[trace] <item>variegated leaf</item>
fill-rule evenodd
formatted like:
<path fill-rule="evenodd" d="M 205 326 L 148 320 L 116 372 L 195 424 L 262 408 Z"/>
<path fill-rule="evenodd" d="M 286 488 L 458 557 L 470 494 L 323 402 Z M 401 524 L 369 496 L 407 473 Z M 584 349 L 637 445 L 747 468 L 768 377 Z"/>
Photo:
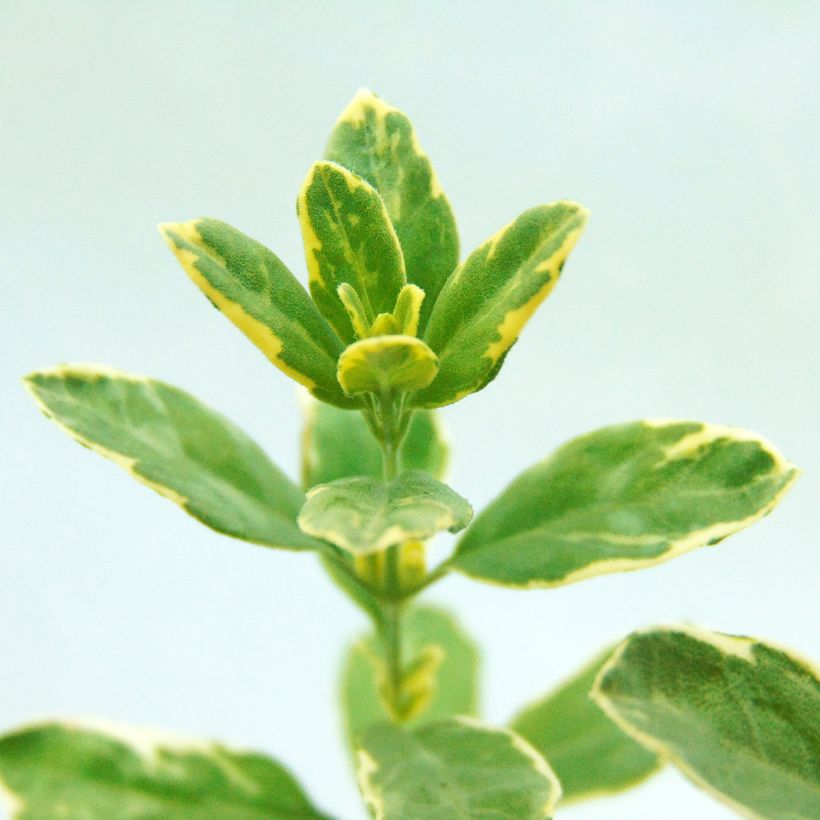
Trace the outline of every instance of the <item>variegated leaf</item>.
<path fill-rule="evenodd" d="M 406 115 L 364 88 L 354 98 L 341 115 L 330 137 L 325 157 L 353 171 L 368 181 L 381 195 L 401 243 L 408 281 L 419 285 L 426 294 L 419 328 L 423 330 L 441 288 L 458 263 L 458 236 L 453 213 L 433 170 L 428 157 L 421 148 L 411 123 Z"/>
<path fill-rule="evenodd" d="M 511 728 L 529 742 L 542 754 L 556 773 L 563 787 L 562 804 L 623 791 L 644 781 L 660 768 L 662 762 L 657 755 L 640 744 L 618 727 L 590 697 L 590 691 L 600 670 L 612 654 L 614 648 L 609 648 L 543 698 L 523 709 L 510 724 Z"/>
<path fill-rule="evenodd" d="M 413 284 L 407 284 L 400 292 L 397 298 L 396 305 L 392 315 L 397 326 L 397 333 L 410 336 L 416 336 L 419 331 L 421 320 L 421 312 L 426 296 L 425 292 L 419 287 Z"/>
<path fill-rule="evenodd" d="M 820 670 L 784 650 L 750 638 L 733 636 L 687 626 L 644 630 L 629 636 L 599 673 L 592 695 L 601 707 L 632 737 L 677 765 L 692 780 L 745 816 L 783 820 L 816 820 L 820 815 Z"/>
<path fill-rule="evenodd" d="M 310 400 L 305 409 L 305 425 L 302 437 L 302 474 L 303 486 L 306 490 L 316 485 L 354 476 L 366 476 L 376 479 L 381 478 L 383 473 L 381 448 L 361 413 L 341 410 L 330 405 Z M 443 476 L 448 457 L 448 449 L 441 427 L 441 423 L 434 411 L 418 410 L 413 413 L 406 436 L 399 451 L 399 466 L 401 471 L 424 470 L 440 480 Z"/>
<path fill-rule="evenodd" d="M 459 543 L 452 563 L 455 568 L 475 578 L 519 588 L 557 586 L 603 574 L 652 566 L 693 549 L 718 542 L 769 513 L 787 491 L 799 473 L 769 442 L 747 431 L 688 421 L 641 421 L 604 428 L 571 441 L 546 460 L 522 473 L 476 520 Z"/>
<path fill-rule="evenodd" d="M 298 198 L 297 208 L 303 236 L 311 293 L 319 309 L 347 344 L 356 339 L 350 316 L 338 294 L 339 286 L 346 283 L 354 289 L 362 304 L 369 324 L 381 313 L 393 311 L 399 292 L 406 283 L 403 257 L 396 234 L 378 192 L 362 178 L 337 164 L 323 161 L 312 166 L 304 182 Z"/>
<path fill-rule="evenodd" d="M 258 445 L 235 425 L 188 394 L 161 382 L 97 366 L 65 365 L 29 374 L 24 383 L 44 414 L 79 443 L 115 462 L 133 477 L 179 505 L 197 519 L 218 532 L 258 544 L 296 550 L 325 548 L 322 544 L 304 535 L 295 522 L 305 496 L 268 458 Z"/>
<path fill-rule="evenodd" d="M 299 526 L 308 534 L 325 540 L 353 554 L 369 554 L 412 539 L 425 539 L 440 531 L 457 532 L 465 527 L 472 516 L 471 506 L 453 490 L 423 471 L 408 471 L 388 483 L 365 477 L 347 478 L 314 487 L 307 493 L 307 500 L 298 517 Z"/>
<path fill-rule="evenodd" d="M 439 357 L 440 369 L 433 382 L 413 398 L 416 406 L 434 407 L 449 404 L 483 388 L 496 376 L 507 353 L 518 337 L 524 325 L 556 284 L 568 254 L 574 246 L 587 220 L 587 210 L 572 202 L 560 202 L 528 210 L 475 250 L 447 281 L 439 296 L 424 335 L 424 340 Z"/>
<path fill-rule="evenodd" d="M 273 252 L 228 224 L 212 219 L 199 219 L 183 223 L 168 223 L 160 226 L 163 236 L 189 276 L 215 306 L 228 318 L 283 372 L 309 389 L 316 398 L 344 407 L 356 406 L 358 402 L 345 396 L 336 379 L 337 360 L 343 348 L 342 343 L 319 312 L 300 283 Z"/>
<path fill-rule="evenodd" d="M 376 336 L 353 343 L 343 351 L 339 359 L 337 379 L 346 393 L 352 396 L 368 392 L 381 396 L 415 391 L 428 386 L 438 372 L 438 361 L 435 355 L 425 343 L 415 337 L 402 335 Z"/>
<path fill-rule="evenodd" d="M 357 773 L 360 790 L 373 816 L 381 820 L 452 820 L 456 818 L 491 818 L 495 820 L 550 820 L 562 791 L 558 780 L 543 758 L 520 737 L 509 731 L 490 728 L 466 718 L 455 718 L 423 726 L 412 732 L 391 724 L 382 724 L 367 731 L 361 739 L 357 756 Z"/>
<path fill-rule="evenodd" d="M 221 817 L 236 820 L 330 820 L 314 806 L 289 772 L 276 761 L 259 753 L 232 750 L 212 742 L 190 741 L 146 730 L 110 725 L 52 722 L 27 727 L 0 737 L 0 797 L 6 796 L 13 820 L 145 820 L 150 817 L 165 820 L 214 820 Z"/>
<path fill-rule="evenodd" d="M 435 656 L 436 662 L 410 672 L 406 683 L 408 706 L 413 712 L 404 718 L 411 727 L 459 715 L 475 715 L 478 708 L 478 649 L 451 614 L 436 608 L 412 608 L 405 614 L 402 625 L 405 669 L 427 651 Z M 391 719 L 385 700 L 380 691 L 384 683 L 386 665 L 384 649 L 380 636 L 371 634 L 361 638 L 348 650 L 342 673 L 342 706 L 347 736 L 353 746 L 369 727 Z"/>

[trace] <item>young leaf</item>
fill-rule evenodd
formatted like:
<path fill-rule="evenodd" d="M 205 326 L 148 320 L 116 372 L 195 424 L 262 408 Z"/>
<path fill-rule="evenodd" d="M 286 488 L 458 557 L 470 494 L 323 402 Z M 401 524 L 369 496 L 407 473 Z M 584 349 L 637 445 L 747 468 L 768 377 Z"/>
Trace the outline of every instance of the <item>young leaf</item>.
<path fill-rule="evenodd" d="M 411 732 L 389 724 L 382 724 L 368 730 L 362 739 L 357 755 L 357 774 L 360 790 L 373 815 L 384 820 L 449 820 L 453 818 L 492 818 L 496 820 L 543 820 L 551 818 L 561 793 L 560 784 L 543 758 L 522 739 L 510 731 L 487 728 L 467 718 L 455 718 L 423 726 Z"/>
<path fill-rule="evenodd" d="M 167 820 L 210 820 L 229 817 L 238 820 L 330 820 L 315 808 L 290 773 L 276 761 L 258 753 L 235 751 L 214 743 L 184 741 L 139 729 L 108 727 L 104 730 L 61 722 L 40 724 L 0 737 L 0 797 L 5 791 L 14 820 L 41 820 L 60 817 L 87 820 L 142 820 L 149 817 Z"/>
<path fill-rule="evenodd" d="M 472 639 L 468 637 L 452 615 L 440 609 L 426 607 L 408 610 L 402 623 L 402 637 L 406 652 L 403 660 L 405 664 L 412 662 L 428 647 L 438 651 L 441 659 L 430 680 L 431 687 L 424 708 L 405 725 L 412 727 L 460 715 L 476 715 L 478 707 L 478 651 Z M 342 708 L 347 737 L 353 747 L 367 728 L 390 719 L 379 691 L 385 658 L 382 644 L 377 635 L 371 634 L 363 637 L 349 648 L 342 670 Z"/>
<path fill-rule="evenodd" d="M 228 318 L 283 372 L 308 388 L 316 398 L 344 407 L 358 406 L 356 402 L 344 395 L 336 379 L 337 360 L 343 348 L 342 343 L 319 312 L 303 287 L 275 254 L 232 226 L 214 219 L 200 219 L 188 222 L 163 224 L 160 228 L 169 246 L 193 281 L 216 307 Z"/>
<path fill-rule="evenodd" d="M 415 337 L 400 335 L 381 335 L 355 342 L 345 349 L 339 360 L 337 379 L 347 395 L 354 395 L 369 392 L 379 395 L 386 393 L 411 392 L 427 386 L 434 378 L 438 369 L 438 363 L 435 355 L 425 343 Z"/>
<path fill-rule="evenodd" d="M 421 311 L 426 295 L 421 288 L 413 284 L 407 284 L 399 293 L 392 316 L 398 327 L 398 333 L 410 336 L 417 336 L 421 319 Z"/>
<path fill-rule="evenodd" d="M 342 113 L 329 139 L 326 151 L 326 158 L 351 170 L 368 181 L 381 195 L 402 247 L 408 281 L 420 286 L 426 294 L 419 327 L 423 330 L 441 288 L 458 263 L 459 247 L 455 218 L 427 157 L 420 146 L 412 125 L 406 115 L 369 91 L 361 90 Z"/>
<path fill-rule="evenodd" d="M 453 563 L 454 568 L 479 579 L 520 588 L 557 586 L 612 572 L 625 571 L 651 566 L 701 546 L 714 544 L 771 512 L 799 474 L 768 441 L 746 431 L 688 421 L 641 421 L 603 428 L 569 442 L 546 460 L 523 472 L 478 518 L 460 542 Z"/>
<path fill-rule="evenodd" d="M 403 258 L 397 237 L 378 192 L 361 177 L 334 163 L 318 162 L 310 169 L 298 198 L 297 209 L 302 230 L 311 292 L 318 307 L 346 344 L 356 339 L 349 315 L 337 292 L 340 285 L 347 282 L 355 291 L 363 304 L 369 323 L 379 314 L 392 312 L 401 289 L 406 283 Z"/>
<path fill-rule="evenodd" d="M 64 365 L 29 374 L 24 383 L 43 413 L 74 439 L 119 465 L 135 478 L 176 503 L 201 522 L 219 532 L 254 543 L 288 549 L 323 549 L 323 545 L 307 537 L 298 527 L 295 519 L 304 500 L 302 492 L 272 463 L 256 443 L 232 423 L 185 392 L 161 382 L 100 367 L 81 365 Z"/>
<path fill-rule="evenodd" d="M 475 250 L 447 281 L 439 296 L 423 338 L 440 359 L 440 369 L 435 381 L 413 398 L 416 406 L 434 407 L 449 404 L 483 388 L 496 376 L 507 353 L 530 317 L 556 284 L 568 254 L 574 246 L 587 220 L 587 210 L 572 202 L 560 202 L 528 210 Z"/>
<path fill-rule="evenodd" d="M 612 647 L 595 658 L 575 675 L 545 697 L 522 710 L 509 726 L 541 753 L 555 771 L 563 787 L 562 804 L 625 790 L 643 781 L 659 769 L 661 762 L 657 756 L 622 731 L 590 698 L 590 690 L 601 668 L 613 653 Z"/>
<path fill-rule="evenodd" d="M 310 400 L 305 412 L 305 425 L 302 437 L 302 472 L 303 488 L 308 489 L 316 485 L 354 476 L 366 476 L 376 479 L 382 478 L 382 457 L 380 448 L 361 413 L 341 410 L 326 404 Z M 419 410 L 414 412 L 399 454 L 400 470 L 424 470 L 438 479 L 442 479 L 448 458 L 448 448 L 443 436 L 440 423 L 434 411 Z"/>
<path fill-rule="evenodd" d="M 440 531 L 457 532 L 465 527 L 472 516 L 471 506 L 453 490 L 423 471 L 408 471 L 388 483 L 365 477 L 346 478 L 314 487 L 307 493 L 307 500 L 298 517 L 298 523 L 304 532 L 330 542 L 352 554 L 368 554 L 411 539 L 425 539 Z"/>
<path fill-rule="evenodd" d="M 806 819 L 820 817 L 820 683 L 817 670 L 786 652 L 756 640 L 685 627 L 641 631 L 627 638 L 600 672 L 593 691 L 594 698 L 621 727 L 646 746 L 669 758 L 693 781 L 744 814 L 756 817 Z"/>

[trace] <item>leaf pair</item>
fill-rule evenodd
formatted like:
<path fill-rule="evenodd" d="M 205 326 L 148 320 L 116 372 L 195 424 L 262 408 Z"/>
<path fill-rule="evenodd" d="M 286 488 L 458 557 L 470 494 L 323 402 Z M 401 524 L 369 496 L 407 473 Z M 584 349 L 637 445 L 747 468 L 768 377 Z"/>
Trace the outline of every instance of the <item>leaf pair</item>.
<path fill-rule="evenodd" d="M 191 743 L 134 729 L 101 729 L 53 722 L 17 731 L 0 738 L 0 776 L 16 820 L 68 817 L 100 820 L 160 817 L 170 820 L 214 820 L 218 818 L 249 820 L 330 820 L 330 816 L 318 810 L 286 769 L 267 756 L 251 752 L 238 752 L 213 743 Z M 359 778 L 364 797 L 376 816 L 399 820 L 424 820 L 491 815 L 512 820 L 541 820 L 550 815 L 560 790 L 554 777 L 538 754 L 510 732 L 490 729 L 461 719 L 450 719 L 423 728 L 412 734 L 386 724 L 369 731 L 360 754 Z"/>
<path fill-rule="evenodd" d="M 509 727 L 542 755 L 560 780 L 565 800 L 576 800 L 627 788 L 648 776 L 659 767 L 657 756 L 629 738 L 587 695 L 601 667 L 612 653 L 610 649 L 552 694 L 525 710 Z M 424 653 L 437 653 L 441 660 L 428 681 L 429 697 L 422 710 L 404 723 L 405 728 L 413 731 L 456 716 L 475 717 L 478 713 L 478 650 L 452 616 L 442 610 L 425 607 L 408 610 L 404 620 L 405 662 L 407 666 Z M 368 754 L 368 730 L 391 719 L 390 710 L 380 692 L 380 680 L 384 673 L 385 655 L 380 641 L 375 634 L 360 639 L 348 649 L 342 672 L 342 710 L 347 737 L 354 754 L 362 745 Z"/>
<path fill-rule="evenodd" d="M 327 541 L 351 553 L 365 553 L 414 538 L 426 538 L 442 529 L 460 530 L 468 521 L 473 511 L 461 497 L 430 475 L 442 473 L 447 453 L 431 413 L 420 411 L 412 421 L 399 458 L 405 470 L 390 486 L 371 476 L 381 476 L 381 453 L 362 416 L 317 403 L 310 411 L 304 438 L 304 486 L 315 487 L 306 506 L 304 493 L 272 463 L 256 443 L 232 423 L 185 392 L 161 382 L 97 366 L 67 365 L 32 373 L 25 383 L 40 409 L 75 440 L 118 464 L 135 478 L 176 503 L 201 522 L 219 532 L 261 545 L 294 550 L 314 550 L 326 555 L 331 549 Z"/>
<path fill-rule="evenodd" d="M 563 801 L 572 802 L 627 790 L 654 774 L 667 759 L 691 779 L 743 813 L 764 817 L 815 818 L 820 799 L 820 683 L 817 669 L 786 651 L 750 638 L 737 637 L 687 626 L 648 629 L 633 634 L 614 649 L 607 649 L 550 694 L 518 713 L 509 726 L 546 760 L 562 785 Z M 438 610 L 416 609 L 408 615 L 409 658 L 425 647 L 437 647 L 444 658 L 434 677 L 434 696 L 426 711 L 405 725 L 413 737 L 394 737 L 386 728 L 371 729 L 388 717 L 377 690 L 379 645 L 374 636 L 351 647 L 343 670 L 343 713 L 351 746 L 365 750 L 358 763 L 367 780 L 364 792 L 378 782 L 371 761 L 385 759 L 381 782 L 390 781 L 385 805 L 399 806 L 385 817 L 402 817 L 407 804 L 389 802 L 404 799 L 445 799 L 434 790 L 404 782 L 394 769 L 393 754 L 414 757 L 418 735 L 426 729 L 435 735 L 440 721 L 476 713 L 476 651 L 452 617 Z M 529 816 L 512 801 L 505 817 Z M 460 742 L 451 734 L 453 747 Z"/>
<path fill-rule="evenodd" d="M 461 540 L 448 566 L 475 578 L 516 587 L 556 586 L 606 573 L 650 566 L 695 548 L 717 542 L 770 512 L 792 484 L 798 473 L 768 441 L 744 431 L 689 422 L 637 422 L 605 428 L 573 440 L 548 459 L 525 472 L 476 518 Z M 161 382 L 91 366 L 61 366 L 29 375 L 26 385 L 43 411 L 75 439 L 119 464 L 134 477 L 174 501 L 212 529 L 252 542 L 287 549 L 328 549 L 301 529 L 296 520 L 305 499 L 302 493 L 245 433 L 186 393 Z M 330 485 L 314 492 L 301 521 L 308 531 L 349 551 L 365 553 L 395 542 L 428 537 L 440 529 L 461 529 L 470 519 L 469 505 L 432 475 L 440 475 L 447 454 L 431 415 L 417 410 L 400 457 L 404 470 L 411 470 L 388 489 L 377 480 L 381 470 L 379 448 L 361 416 L 318 404 L 310 415 L 304 440 L 304 486 Z M 347 507 L 353 501 L 368 517 L 368 527 L 351 527 Z M 345 528 L 343 538 L 332 535 Z"/>
<path fill-rule="evenodd" d="M 496 374 L 527 320 L 555 285 L 565 261 L 586 222 L 587 212 L 575 203 L 561 202 L 531 209 L 478 248 L 458 267 L 458 235 L 450 206 L 406 116 L 371 93 L 362 90 L 343 112 L 328 141 L 327 160 L 314 163 L 298 196 L 298 214 L 302 230 L 312 300 L 277 255 L 231 226 L 212 218 L 162 225 L 161 232 L 191 278 L 212 302 L 281 370 L 308 388 L 316 398 L 347 409 L 361 406 L 360 394 L 411 393 L 413 407 L 437 407 L 482 389 Z"/>
<path fill-rule="evenodd" d="M 447 649 L 438 690 L 425 717 L 402 728 L 384 723 L 368 669 L 354 648 L 345 674 L 346 710 L 362 794 L 375 816 L 391 820 L 435 820 L 457 816 L 492 816 L 504 820 L 541 820 L 552 815 L 562 790 L 549 764 L 559 773 L 566 800 L 627 788 L 654 771 L 660 759 L 669 759 L 694 781 L 745 815 L 813 820 L 820 802 L 820 680 L 816 669 L 787 652 L 755 640 L 686 627 L 644 630 L 627 638 L 603 664 L 601 657 L 553 694 L 518 715 L 512 731 L 492 729 L 455 714 L 474 711 L 475 655 L 469 642 L 442 612 L 419 610 L 411 620 L 413 644 L 432 642 Z M 0 738 L 0 783 L 16 820 L 69 815 L 96 820 L 158 816 L 170 818 L 324 818 L 285 768 L 265 755 L 231 750 L 214 743 L 182 741 L 142 730 L 77 725 L 61 722 L 23 728 Z M 593 703 L 584 698 L 591 685 Z"/>
<path fill-rule="evenodd" d="M 348 652 L 342 676 L 343 711 L 348 739 L 357 759 L 360 785 L 366 800 L 386 818 L 458 816 L 457 806 L 470 806 L 476 816 L 492 808 L 500 818 L 544 817 L 534 810 L 544 781 L 519 778 L 536 751 L 557 776 L 566 803 L 628 790 L 655 773 L 667 759 L 680 768 L 689 778 L 741 812 L 763 817 L 815 818 L 820 798 L 820 687 L 819 671 L 790 653 L 758 641 L 689 627 L 654 628 L 635 633 L 614 649 L 606 650 L 547 696 L 521 711 L 509 724 L 513 734 L 532 746 L 508 773 L 510 790 L 493 791 L 501 775 L 491 776 L 471 756 L 480 754 L 501 768 L 512 762 L 494 756 L 510 744 L 522 751 L 522 744 L 455 716 L 477 714 L 477 654 L 474 646 L 451 616 L 439 610 L 414 609 L 407 616 L 407 661 L 424 651 L 436 650 L 442 659 L 432 676 L 432 695 L 425 709 L 404 724 L 403 729 L 384 725 L 390 715 L 378 691 L 382 648 L 374 635 L 355 643 Z M 553 808 L 559 792 L 551 775 L 550 797 Z"/>
<path fill-rule="evenodd" d="M 361 92 L 344 112 L 330 138 L 328 154 L 333 161 L 316 162 L 309 171 L 297 201 L 303 236 L 312 299 L 277 256 L 245 234 L 218 220 L 204 219 L 160 226 L 164 236 L 189 275 L 212 302 L 281 370 L 307 387 L 316 398 L 344 408 L 359 407 L 358 393 L 379 388 L 373 384 L 385 362 L 370 361 L 370 382 L 343 366 L 341 384 L 337 376 L 343 349 L 366 335 L 398 334 L 391 344 L 393 358 L 405 347 L 403 371 L 407 372 L 407 360 L 422 359 L 422 377 L 396 383 L 397 391 L 427 385 L 435 374 L 436 358 L 416 336 L 442 284 L 458 262 L 458 242 L 453 215 L 407 117 L 368 92 Z M 362 359 L 379 352 L 373 342 L 358 354 L 360 372 Z"/>

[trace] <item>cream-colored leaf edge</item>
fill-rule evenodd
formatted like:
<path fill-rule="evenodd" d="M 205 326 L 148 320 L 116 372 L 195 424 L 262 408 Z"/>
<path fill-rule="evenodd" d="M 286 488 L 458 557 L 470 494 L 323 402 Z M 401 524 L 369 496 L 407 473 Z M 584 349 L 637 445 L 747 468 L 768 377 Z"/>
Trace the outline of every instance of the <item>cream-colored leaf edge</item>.
<path fill-rule="evenodd" d="M 336 122 L 336 126 L 343 124 L 348 124 L 357 129 L 365 123 L 367 109 L 372 110 L 378 119 L 383 121 L 391 114 L 397 114 L 409 122 L 409 117 L 401 110 L 392 105 L 367 88 L 361 87 L 351 101 L 341 113 Z M 413 150 L 416 156 L 426 161 L 430 172 L 430 194 L 432 199 L 447 199 L 440 184 L 436 173 L 428 156 L 419 143 L 415 127 L 411 124 L 410 130 Z M 400 219 L 401 215 L 397 213 L 396 217 Z"/>
<path fill-rule="evenodd" d="M 610 656 L 619 644 L 613 643 L 607 648 L 602 650 L 595 655 L 576 672 L 564 678 L 552 686 L 546 694 L 532 699 L 524 703 L 506 722 L 510 727 L 515 732 L 514 724 L 522 714 L 535 708 L 549 700 L 559 691 L 571 685 L 580 678 L 587 668 L 593 665 L 605 656 Z M 591 800 L 623 793 L 641 784 L 659 772 L 664 767 L 664 761 L 659 755 L 656 765 L 644 774 L 626 781 L 619 787 L 597 789 L 584 792 L 572 797 L 563 796 L 561 800 L 561 806 L 573 805 Z"/>
<path fill-rule="evenodd" d="M 29 380 L 39 376 L 61 378 L 74 374 L 84 377 L 93 377 L 98 376 L 144 384 L 150 386 L 157 384 L 178 390 L 163 382 L 146 376 L 122 371 L 107 365 L 84 363 L 67 363 L 35 370 L 23 377 L 23 385 L 43 415 L 68 436 L 83 446 L 114 463 L 140 483 L 176 504 L 194 520 L 227 537 L 235 537 L 243 542 L 271 548 L 271 543 L 242 538 L 215 529 L 206 524 L 189 509 L 188 504 L 189 499 L 173 489 L 147 478 L 137 471 L 139 460 L 109 449 L 81 435 L 57 418 L 41 398 L 37 394 L 35 385 Z M 290 549 L 283 545 L 282 549 Z M 209 410 L 209 406 L 202 404 Z"/>
<path fill-rule="evenodd" d="M 427 498 L 425 504 L 440 511 L 433 524 L 423 530 L 410 530 L 399 524 L 392 525 L 383 531 L 375 543 L 366 549 L 356 548 L 346 536 L 334 530 L 316 527 L 301 513 L 297 519 L 298 526 L 306 534 L 329 542 L 353 555 L 371 555 L 408 540 L 427 540 L 437 533 L 450 529 L 458 523 L 452 511 L 447 505 Z M 332 483 L 315 485 L 305 493 L 308 500 L 332 487 Z M 468 504 L 470 511 L 472 518 L 472 507 Z"/>
<path fill-rule="evenodd" d="M 313 163 L 304 179 L 297 198 L 297 215 L 302 230 L 305 255 L 310 282 L 324 288 L 326 284 L 323 279 L 321 267 L 317 259 L 317 254 L 322 248 L 322 243 L 315 229 L 308 205 L 308 193 L 320 171 L 328 171 L 340 175 L 351 192 L 360 188 L 365 190 L 369 196 L 379 203 L 384 229 L 394 244 L 399 261 L 403 284 L 407 284 L 404 259 L 399 240 L 385 205 L 378 191 L 363 178 L 338 163 L 326 160 L 320 160 Z M 346 232 L 342 232 L 341 237 L 349 260 L 355 259 L 356 255 L 351 247 Z M 329 197 L 332 198 L 329 190 L 325 187 Z M 331 288 L 330 293 L 336 293 Z"/>
<path fill-rule="evenodd" d="M 752 637 L 731 635 L 712 631 L 692 624 L 678 624 L 643 628 L 634 632 L 618 645 L 609 659 L 601 669 L 590 692 L 590 696 L 603 711 L 627 734 L 646 747 L 674 765 L 697 786 L 741 815 L 752 820 L 767 820 L 764 816 L 758 814 L 724 794 L 707 782 L 671 751 L 667 745 L 634 726 L 619 713 L 616 706 L 601 689 L 601 684 L 608 673 L 617 666 L 627 648 L 632 636 L 658 632 L 681 633 L 713 646 L 723 654 L 735 656 L 752 665 L 756 663 L 753 651 L 755 646 L 762 644 L 783 653 L 805 669 L 816 678 L 820 679 L 820 667 L 791 650 L 771 641 L 764 642 Z"/>
<path fill-rule="evenodd" d="M 267 359 L 285 374 L 310 390 L 316 389 L 317 385 L 310 377 L 294 368 L 281 357 L 284 346 L 283 342 L 270 327 L 249 314 L 239 303 L 231 300 L 209 282 L 197 267 L 198 258 L 194 252 L 177 245 L 172 234 L 175 233 L 198 249 L 204 254 L 225 267 L 224 261 L 203 241 L 197 226 L 204 220 L 200 218 L 181 223 L 163 223 L 158 226 L 160 233 L 189 277 L 231 322 L 265 355 Z"/>
<path fill-rule="evenodd" d="M 6 732 L 0 737 L 55 726 L 74 732 L 89 732 L 101 734 L 127 747 L 138 755 L 149 771 L 161 764 L 160 753 L 164 750 L 202 753 L 215 762 L 236 786 L 252 793 L 258 788 L 252 783 L 222 754 L 223 750 L 237 754 L 258 754 L 250 749 L 209 741 L 152 728 L 137 727 L 92 716 L 79 716 L 70 718 L 60 717 L 36 719 L 17 726 Z M 0 777 L 0 803 L 9 813 L 12 818 L 18 817 L 26 808 L 25 800 Z"/>
<path fill-rule="evenodd" d="M 452 564 L 447 564 L 450 570 L 491 585 L 522 590 L 555 588 L 602 575 L 620 572 L 628 572 L 652 567 L 706 545 L 711 541 L 724 538 L 747 527 L 764 517 L 776 507 L 801 474 L 800 469 L 786 459 L 775 445 L 763 437 L 745 429 L 681 419 L 643 419 L 637 422 L 649 427 L 658 427 L 680 424 L 700 424 L 703 429 L 687 435 L 666 450 L 667 461 L 694 451 L 702 444 L 718 438 L 730 438 L 736 441 L 755 441 L 773 458 L 776 470 L 790 475 L 787 482 L 766 506 L 744 519 L 716 523 L 671 542 L 664 554 L 644 559 L 619 558 L 596 561 L 568 574 L 559 580 L 551 581 L 537 579 L 520 584 L 495 580 Z M 532 469 L 551 460 L 551 456 L 527 469 Z M 688 449 L 682 450 L 681 445 L 689 440 Z M 595 537 L 607 537 L 599 533 L 591 533 Z"/>
<path fill-rule="evenodd" d="M 529 743 L 510 729 L 491 727 L 476 719 L 468 716 L 457 716 L 441 722 L 452 721 L 473 729 L 506 737 L 515 750 L 528 759 L 533 768 L 549 785 L 549 796 L 541 811 L 544 818 L 552 818 L 562 794 L 562 787 L 556 775 L 542 755 Z M 365 803 L 374 812 L 374 820 L 387 820 L 383 797 L 378 789 L 373 785 L 372 778 L 379 770 L 377 762 L 362 748 L 358 748 L 356 752 L 357 766 L 357 781 Z"/>

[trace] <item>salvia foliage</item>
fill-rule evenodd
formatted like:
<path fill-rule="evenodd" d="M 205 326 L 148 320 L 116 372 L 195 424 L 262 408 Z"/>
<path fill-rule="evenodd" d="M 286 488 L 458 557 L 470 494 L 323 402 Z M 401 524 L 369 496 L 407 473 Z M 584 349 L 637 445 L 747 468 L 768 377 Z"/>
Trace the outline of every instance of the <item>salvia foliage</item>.
<path fill-rule="evenodd" d="M 29 374 L 24 382 L 42 412 L 71 436 L 219 533 L 264 547 L 316 553 L 335 582 L 369 617 L 372 628 L 349 646 L 341 673 L 342 722 L 364 802 L 375 819 L 440 820 L 456 817 L 545 820 L 567 804 L 628 790 L 669 764 L 743 815 L 773 818 L 820 818 L 820 686 L 817 669 L 788 651 L 756 640 L 684 625 L 645 629 L 602 651 L 561 684 L 518 711 L 505 728 L 481 723 L 477 647 L 450 612 L 417 603 L 420 592 L 453 571 L 478 581 L 522 589 L 555 587 L 610 573 L 642 569 L 719 542 L 771 512 L 794 482 L 798 472 L 769 441 L 748 431 L 686 419 L 631 421 L 580 435 L 525 470 L 479 512 L 444 482 L 449 451 L 435 409 L 479 392 L 495 379 L 529 319 L 557 284 L 589 215 L 577 202 L 561 201 L 530 207 L 461 259 L 453 210 L 407 116 L 369 91 L 360 91 L 338 118 L 323 157 L 308 170 L 296 202 L 304 244 L 308 289 L 271 249 L 214 217 L 164 224 L 160 232 L 194 285 L 278 368 L 304 388 L 305 419 L 299 480 L 284 473 L 245 432 L 183 390 L 153 379 L 99 366 L 64 364 Z M 14 817 L 22 820 L 140 818 L 331 818 L 332 794 L 309 797 L 286 768 L 268 755 L 117 726 L 63 719 L 19 728 L 0 738 L 0 779 Z M 442 530 L 460 534 L 449 557 L 431 567 L 426 543 Z"/>

